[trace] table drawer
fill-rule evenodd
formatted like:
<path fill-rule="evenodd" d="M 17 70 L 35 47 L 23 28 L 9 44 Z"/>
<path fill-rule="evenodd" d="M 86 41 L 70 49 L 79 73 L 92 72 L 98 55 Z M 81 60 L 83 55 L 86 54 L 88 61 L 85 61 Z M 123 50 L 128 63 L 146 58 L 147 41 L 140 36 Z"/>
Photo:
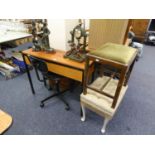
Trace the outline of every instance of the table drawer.
<path fill-rule="evenodd" d="M 81 71 L 77 69 L 72 68 L 65 66 L 63 66 L 59 64 L 60 65 L 52 63 L 47 63 L 48 67 L 48 70 L 54 73 L 67 77 L 78 81 L 82 82 L 82 79 L 83 71 Z"/>

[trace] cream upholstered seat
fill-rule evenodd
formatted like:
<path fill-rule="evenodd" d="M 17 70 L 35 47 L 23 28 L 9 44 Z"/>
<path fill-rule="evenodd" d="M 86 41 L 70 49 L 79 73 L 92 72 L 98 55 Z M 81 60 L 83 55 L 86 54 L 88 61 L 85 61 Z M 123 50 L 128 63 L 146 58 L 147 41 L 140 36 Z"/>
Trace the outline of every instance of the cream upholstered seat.
<path fill-rule="evenodd" d="M 81 104 L 82 110 L 83 115 L 81 119 L 83 121 L 85 121 L 85 108 L 87 108 L 95 112 L 104 117 L 104 123 L 101 132 L 104 133 L 108 122 L 112 119 L 118 108 L 125 94 L 128 87 L 128 85 L 127 85 L 135 60 L 137 54 L 136 49 L 132 48 L 122 45 L 110 43 L 106 43 L 99 48 L 87 54 L 86 61 L 86 67 L 84 75 L 84 85 L 83 92 L 80 97 Z M 89 65 L 90 60 L 95 62 L 101 64 L 101 68 L 100 69 L 103 73 L 91 84 L 89 84 L 90 80 L 89 79 Z M 109 73 L 105 73 L 106 69 L 107 70 L 111 71 Z"/>
<path fill-rule="evenodd" d="M 102 116 L 105 117 L 106 121 L 104 122 L 107 122 L 112 119 L 112 118 L 116 112 L 123 98 L 128 87 L 129 86 L 123 86 L 122 88 L 115 108 L 112 108 L 113 99 L 88 88 L 87 90 L 87 94 L 85 95 L 82 93 L 80 97 L 81 102 L 81 106 L 84 112 L 84 114 L 82 118 L 80 119 L 83 121 L 85 121 L 85 111 L 84 109 L 85 107 L 88 108 Z M 118 84 L 118 80 L 111 79 L 109 83 L 108 83 L 104 89 L 104 92 L 108 93 L 113 96 L 114 95 Z M 100 90 L 105 83 L 108 79 L 109 77 L 104 76 L 96 79 L 91 85 L 92 88 L 96 88 L 96 89 Z M 106 125 L 104 125 L 101 131 L 103 134 L 105 131 Z M 101 91 L 103 91 L 102 89 Z"/>
<path fill-rule="evenodd" d="M 96 111 L 97 111 L 104 116 L 109 117 L 107 118 L 112 118 L 116 111 L 118 107 L 121 102 L 122 98 L 123 98 L 126 91 L 128 87 L 129 86 L 123 86 L 118 100 L 115 108 L 111 108 L 113 100 L 113 99 L 110 98 L 95 91 L 88 88 L 87 90 L 87 94 L 85 95 L 82 93 L 80 97 L 81 98 L 81 102 L 86 106 L 90 106 L 94 109 L 95 107 Z M 104 92 L 106 92 L 112 95 L 114 95 L 115 92 L 117 87 L 118 81 L 119 80 L 114 80 L 112 79 L 104 89 Z M 97 87 L 100 83 L 100 87 L 105 81 L 103 76 L 101 79 L 100 77 L 91 85 L 93 87 Z M 103 83 L 102 82 L 103 79 Z"/>

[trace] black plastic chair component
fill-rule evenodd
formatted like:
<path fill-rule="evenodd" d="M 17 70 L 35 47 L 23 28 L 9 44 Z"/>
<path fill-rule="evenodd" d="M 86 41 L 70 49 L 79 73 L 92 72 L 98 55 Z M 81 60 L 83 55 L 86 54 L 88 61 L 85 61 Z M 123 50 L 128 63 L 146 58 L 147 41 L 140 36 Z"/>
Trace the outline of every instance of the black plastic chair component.
<path fill-rule="evenodd" d="M 63 79 L 65 78 L 61 76 L 54 73 L 48 71 L 48 68 L 46 62 L 44 60 L 34 57 L 31 56 L 30 59 L 31 62 L 34 67 L 34 68 L 36 72 L 37 77 L 39 81 L 44 82 L 45 87 L 46 85 L 46 81 L 47 79 L 50 80 L 54 81 L 54 83 L 56 87 L 56 93 L 55 93 L 48 97 L 42 100 L 40 106 L 41 107 L 43 108 L 44 106 L 44 102 L 52 98 L 53 97 L 60 95 L 66 92 L 67 90 L 68 92 L 68 89 L 64 90 L 61 91 L 60 88 L 60 83 L 62 79 Z M 62 99 L 66 107 L 64 108 L 67 110 L 71 109 L 70 108 L 67 102 L 61 97 L 61 101 Z M 43 79 L 40 78 L 39 73 L 40 71 L 41 75 L 42 73 Z"/>

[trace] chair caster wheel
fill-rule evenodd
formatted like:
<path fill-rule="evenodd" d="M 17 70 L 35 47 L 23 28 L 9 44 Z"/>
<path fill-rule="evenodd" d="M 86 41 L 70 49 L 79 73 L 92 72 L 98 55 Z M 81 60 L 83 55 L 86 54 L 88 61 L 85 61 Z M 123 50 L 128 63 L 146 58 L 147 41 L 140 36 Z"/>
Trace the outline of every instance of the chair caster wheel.
<path fill-rule="evenodd" d="M 41 103 L 40 106 L 42 109 L 44 107 L 44 103 Z"/>
<path fill-rule="evenodd" d="M 70 107 L 67 106 L 65 109 L 68 111 L 70 110 Z"/>

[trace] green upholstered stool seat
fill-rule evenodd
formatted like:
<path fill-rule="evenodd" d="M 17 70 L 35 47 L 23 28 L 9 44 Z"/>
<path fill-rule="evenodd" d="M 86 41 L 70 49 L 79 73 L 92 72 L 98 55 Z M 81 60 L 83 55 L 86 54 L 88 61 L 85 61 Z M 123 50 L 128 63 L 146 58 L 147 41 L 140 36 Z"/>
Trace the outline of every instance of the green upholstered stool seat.
<path fill-rule="evenodd" d="M 111 43 L 107 43 L 103 45 L 99 48 L 95 50 L 90 52 L 90 54 L 100 57 L 121 63 L 126 64 L 128 64 L 131 60 L 135 54 L 136 53 L 136 49 L 134 48 L 123 45 Z"/>

